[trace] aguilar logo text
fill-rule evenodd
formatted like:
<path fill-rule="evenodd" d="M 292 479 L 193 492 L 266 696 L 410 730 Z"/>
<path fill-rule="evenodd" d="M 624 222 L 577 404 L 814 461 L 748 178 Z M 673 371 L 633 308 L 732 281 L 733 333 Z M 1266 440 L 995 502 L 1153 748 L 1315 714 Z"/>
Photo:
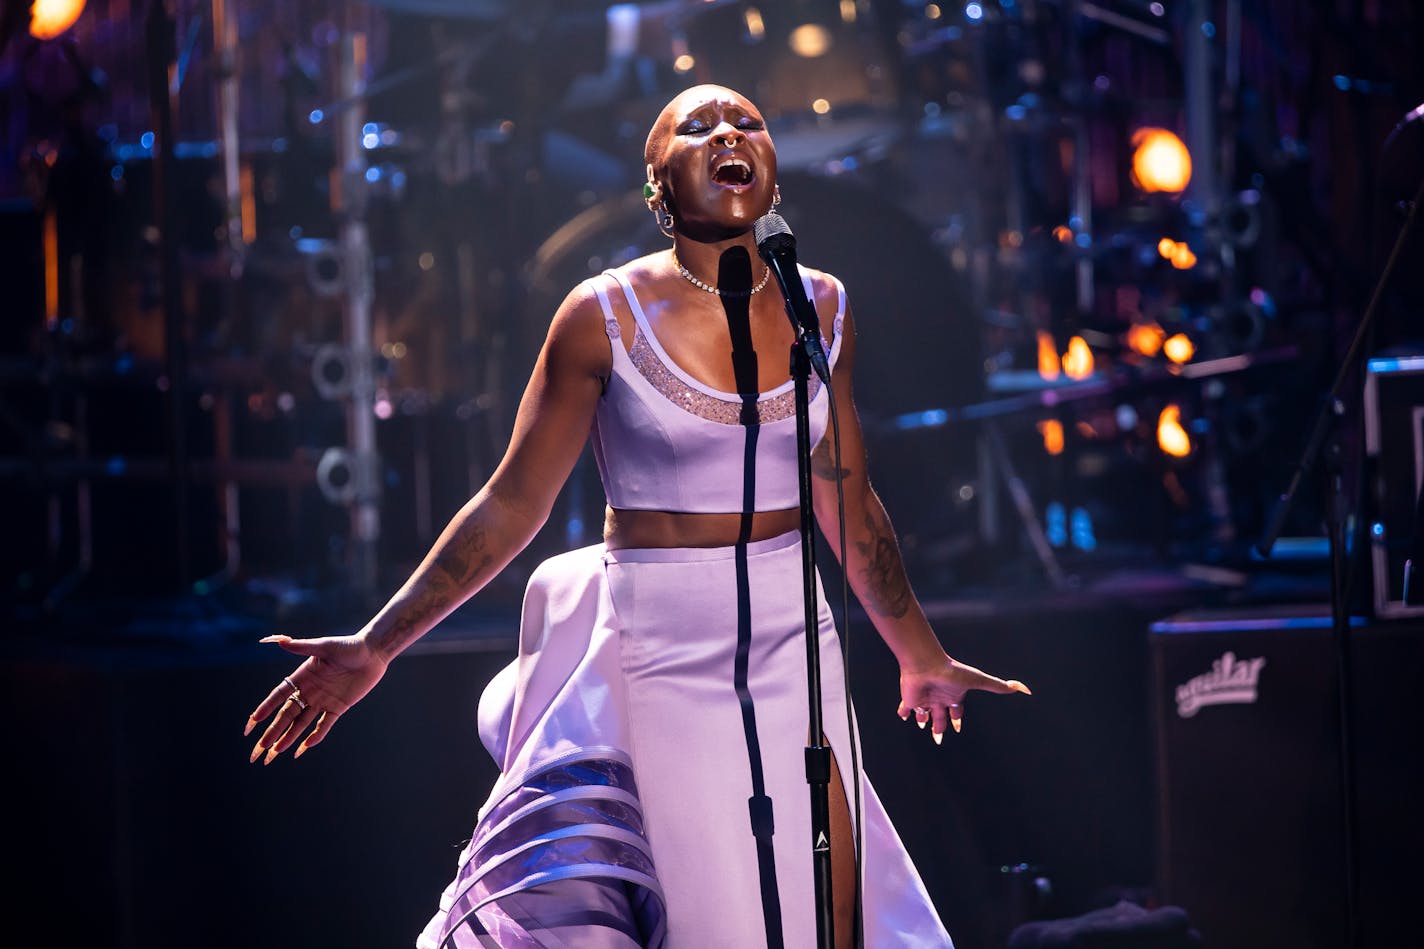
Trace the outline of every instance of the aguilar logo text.
<path fill-rule="evenodd" d="M 1239 661 L 1233 652 L 1228 651 L 1212 663 L 1211 671 L 1197 676 L 1176 688 L 1176 698 L 1178 713 L 1181 718 L 1193 717 L 1202 706 L 1225 704 L 1252 704 L 1256 702 L 1259 676 L 1267 660 L 1263 657 Z"/>

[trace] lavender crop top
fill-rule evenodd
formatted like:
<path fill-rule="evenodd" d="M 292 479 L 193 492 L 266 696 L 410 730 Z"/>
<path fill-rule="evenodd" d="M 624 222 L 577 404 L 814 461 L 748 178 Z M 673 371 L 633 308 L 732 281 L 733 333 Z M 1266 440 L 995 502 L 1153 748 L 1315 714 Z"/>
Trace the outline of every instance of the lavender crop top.
<path fill-rule="evenodd" d="M 674 363 L 660 345 L 626 276 L 611 270 L 604 273 L 618 281 L 637 325 L 633 345 L 626 349 L 602 279 L 590 281 L 600 303 L 612 349 L 612 374 L 596 411 L 591 441 L 608 502 L 613 508 L 691 513 L 742 513 L 748 473 L 754 475 L 753 509 L 758 512 L 795 508 L 800 501 L 796 473 L 794 397 L 791 380 L 756 398 L 757 425 L 742 425 L 743 399 L 735 394 L 718 391 L 693 378 Z M 827 393 L 813 374 L 809 385 L 812 446 L 818 444 L 827 426 Z M 834 277 L 838 293 L 837 311 L 833 320 L 829 360 L 834 368 L 841 346 L 846 291 Z M 810 279 L 803 269 L 801 275 L 809 298 L 815 299 Z M 754 470 L 746 468 L 749 454 L 754 460 Z"/>

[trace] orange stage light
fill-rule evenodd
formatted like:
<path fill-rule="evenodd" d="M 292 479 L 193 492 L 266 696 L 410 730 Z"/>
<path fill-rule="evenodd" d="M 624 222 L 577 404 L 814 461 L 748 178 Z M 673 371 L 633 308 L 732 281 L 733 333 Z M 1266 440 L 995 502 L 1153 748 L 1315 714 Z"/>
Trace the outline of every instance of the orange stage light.
<path fill-rule="evenodd" d="M 1180 407 L 1174 404 L 1169 404 L 1160 413 L 1157 426 L 1157 438 L 1159 446 L 1163 452 L 1173 457 L 1185 457 L 1191 453 L 1192 447 L 1191 441 L 1180 421 Z"/>
<path fill-rule="evenodd" d="M 1064 372 L 1071 380 L 1081 380 L 1090 376 L 1094 368 L 1094 355 L 1082 337 L 1075 335 L 1070 340 L 1067 350 L 1062 359 L 1062 364 Z"/>
<path fill-rule="evenodd" d="M 1063 426 L 1061 422 L 1055 419 L 1048 419 L 1037 422 L 1037 428 L 1043 438 L 1045 450 L 1049 455 L 1056 456 L 1063 452 L 1065 443 Z"/>
<path fill-rule="evenodd" d="M 75 23 L 85 7 L 85 0 L 37 0 L 33 3 L 30 29 L 31 35 L 40 40 L 48 40 L 58 37 Z"/>
<path fill-rule="evenodd" d="M 1127 334 L 1127 343 L 1130 348 L 1141 355 L 1149 357 L 1154 356 L 1161 350 L 1165 336 L 1164 331 L 1155 323 L 1149 324 L 1135 324 L 1130 327 Z"/>
<path fill-rule="evenodd" d="M 1056 380 L 1060 373 L 1060 361 L 1051 333 L 1040 329 L 1037 334 L 1038 358 L 1038 370 L 1041 377 L 1049 381 Z"/>
<path fill-rule="evenodd" d="M 1163 350 L 1168 359 L 1177 364 L 1184 364 L 1189 361 L 1195 353 L 1195 346 L 1189 337 L 1182 333 L 1178 333 L 1164 341 Z"/>
<path fill-rule="evenodd" d="M 1179 137 L 1166 129 L 1150 127 L 1137 129 L 1130 141 L 1134 149 L 1131 175 L 1135 185 L 1146 192 L 1179 193 L 1185 189 L 1191 177 L 1192 166 L 1190 153 Z"/>

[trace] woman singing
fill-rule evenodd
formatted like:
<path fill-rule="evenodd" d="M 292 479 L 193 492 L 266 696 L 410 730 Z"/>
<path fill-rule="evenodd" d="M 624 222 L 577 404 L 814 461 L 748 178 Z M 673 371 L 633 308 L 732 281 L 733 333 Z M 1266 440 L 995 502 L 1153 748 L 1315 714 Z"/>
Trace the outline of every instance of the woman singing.
<path fill-rule="evenodd" d="M 515 946 L 808 947 L 816 944 L 809 806 L 803 759 L 808 730 L 793 393 L 786 367 L 793 336 L 781 298 L 756 252 L 752 225 L 778 202 L 776 150 L 756 106 L 728 88 L 699 85 L 666 105 L 647 137 L 645 198 L 673 246 L 583 282 L 559 306 L 525 392 L 507 453 L 489 481 L 456 515 L 413 576 L 363 629 L 352 636 L 270 640 L 306 659 L 253 711 L 248 730 L 271 716 L 251 758 L 310 750 L 377 683 L 392 659 L 493 578 L 534 536 L 590 437 L 608 500 L 603 544 L 554 557 L 537 568 L 526 591 L 518 658 L 492 681 L 479 704 L 479 735 L 502 769 L 451 884 L 418 943 L 420 947 Z M 967 691 L 1029 691 L 946 656 L 908 584 L 889 520 L 868 479 L 851 386 L 857 335 L 844 291 L 834 276 L 803 268 L 801 276 L 828 335 L 832 384 L 811 383 L 814 507 L 823 533 L 838 538 L 837 475 L 844 485 L 847 572 L 858 598 L 900 664 L 900 718 L 912 716 L 940 742 L 947 727 L 959 730 Z M 857 887 L 866 946 L 950 946 L 926 891 L 869 783 L 851 772 L 852 741 L 838 636 L 822 595 L 819 628 L 827 742 L 834 751 L 831 792 L 834 911 L 837 945 L 853 946 Z M 840 470 L 826 421 L 831 398 L 840 416 Z M 850 803 L 859 780 L 864 813 L 857 838 Z"/>

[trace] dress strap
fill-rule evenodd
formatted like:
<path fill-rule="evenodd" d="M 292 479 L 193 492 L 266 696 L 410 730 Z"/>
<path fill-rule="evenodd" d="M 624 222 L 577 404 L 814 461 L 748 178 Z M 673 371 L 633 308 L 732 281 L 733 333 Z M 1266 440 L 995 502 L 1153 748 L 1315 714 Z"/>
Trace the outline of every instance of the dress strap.
<path fill-rule="evenodd" d="M 606 333 L 611 340 L 619 344 L 612 347 L 616 349 L 621 348 L 621 327 L 612 309 L 610 301 L 605 290 L 600 281 L 590 279 L 589 283 L 592 287 L 596 295 L 603 313 Z"/>
<path fill-rule="evenodd" d="M 625 273 L 614 269 L 604 270 L 604 275 L 612 277 L 620 286 L 629 307 L 633 315 L 638 328 L 646 339 L 655 339 L 643 309 L 629 280 Z"/>
<path fill-rule="evenodd" d="M 834 284 L 837 290 L 837 309 L 831 323 L 830 350 L 828 354 L 829 361 L 833 367 L 839 354 L 843 330 L 846 304 L 846 291 L 841 281 L 832 274 L 825 274 Z M 806 269 L 798 264 L 798 268 L 808 299 L 815 303 L 815 290 L 809 274 Z"/>

